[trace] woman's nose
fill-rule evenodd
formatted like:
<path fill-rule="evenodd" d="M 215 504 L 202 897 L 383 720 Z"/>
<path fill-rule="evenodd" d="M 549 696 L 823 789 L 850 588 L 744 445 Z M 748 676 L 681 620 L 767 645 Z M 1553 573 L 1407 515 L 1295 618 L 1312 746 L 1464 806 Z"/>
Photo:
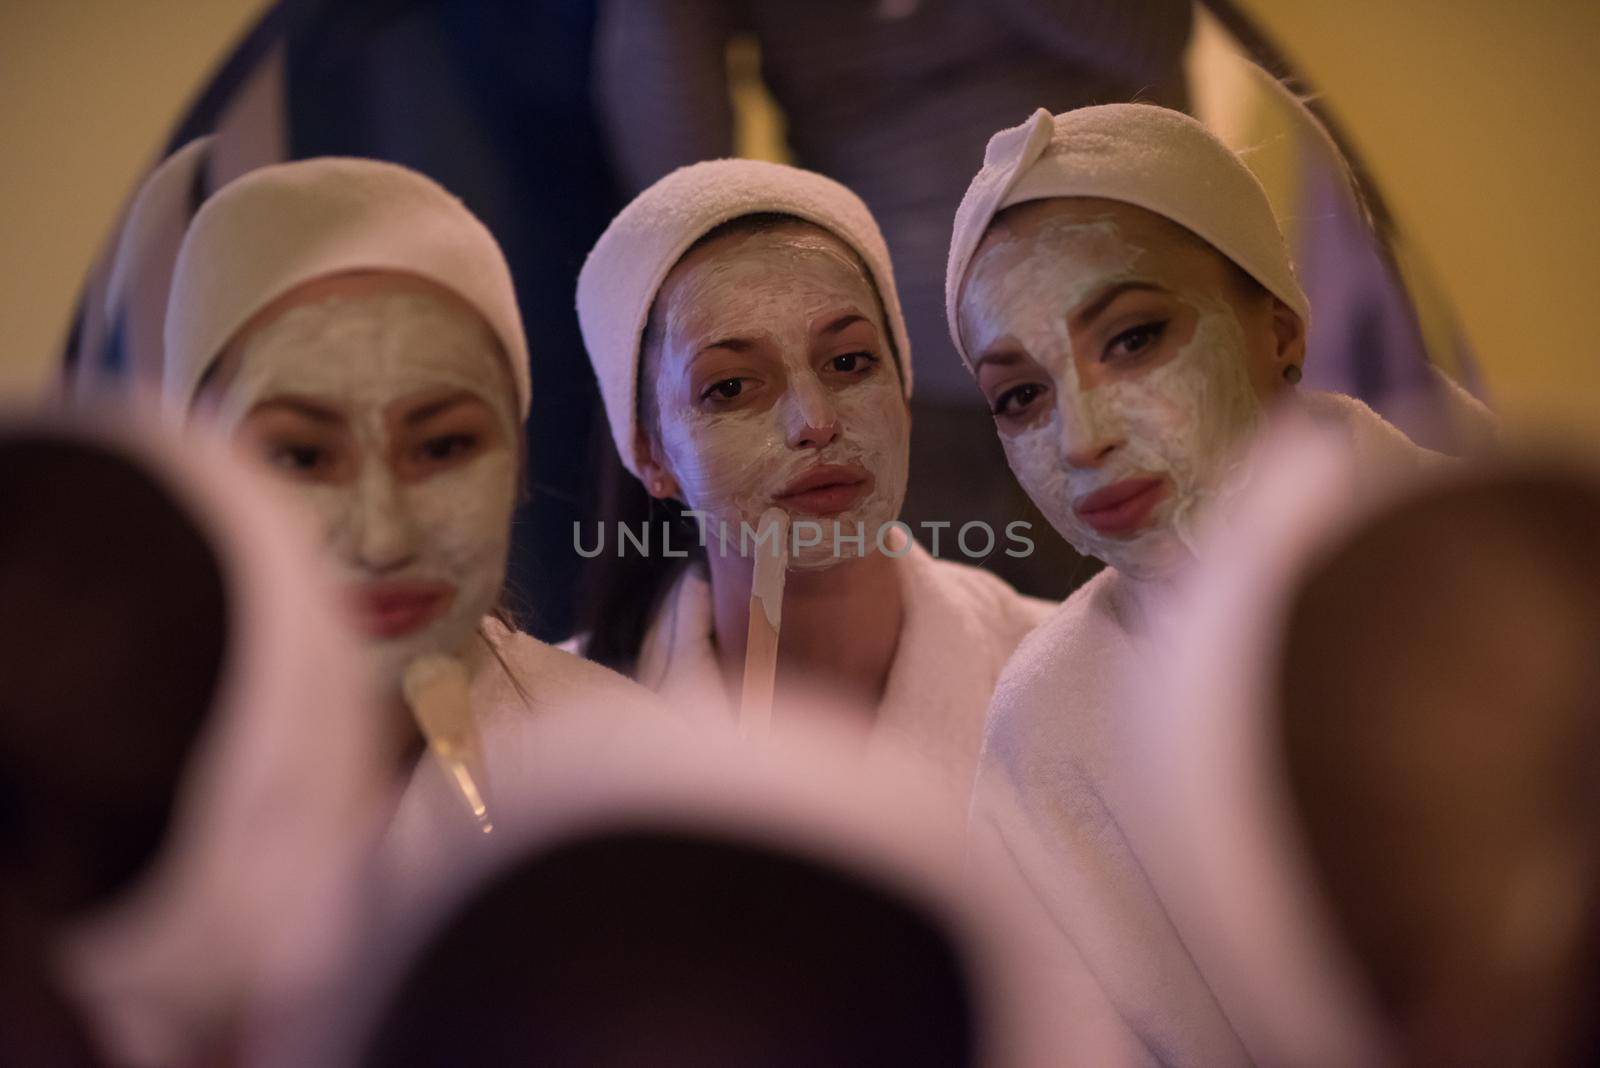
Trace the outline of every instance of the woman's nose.
<path fill-rule="evenodd" d="M 411 562 L 415 554 L 415 528 L 401 489 L 392 472 L 385 468 L 364 473 L 357 485 L 355 546 L 358 563 L 368 571 L 379 573 L 394 571 Z"/>
<path fill-rule="evenodd" d="M 1071 391 L 1075 396 L 1062 398 L 1059 409 L 1063 438 L 1062 459 L 1067 466 L 1077 469 L 1094 469 L 1104 465 L 1124 442 L 1109 420 L 1105 419 L 1083 392 Z"/>
<path fill-rule="evenodd" d="M 802 379 L 793 386 L 788 400 L 787 433 L 789 447 L 820 449 L 837 438 L 839 431 L 837 410 L 830 393 L 819 381 Z"/>

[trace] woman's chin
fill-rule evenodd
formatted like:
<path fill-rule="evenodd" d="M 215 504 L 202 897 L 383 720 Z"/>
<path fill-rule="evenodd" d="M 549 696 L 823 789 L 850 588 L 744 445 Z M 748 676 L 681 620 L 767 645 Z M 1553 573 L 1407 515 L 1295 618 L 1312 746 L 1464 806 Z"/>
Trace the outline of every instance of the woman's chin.
<path fill-rule="evenodd" d="M 441 620 L 428 627 L 413 633 L 391 638 L 368 638 L 368 647 L 371 652 L 375 680 L 385 693 L 399 693 L 401 680 L 407 667 L 419 657 L 432 654 L 459 656 L 463 654 L 477 628 L 477 616 L 470 625 L 464 627 L 459 621 Z"/>
<path fill-rule="evenodd" d="M 1193 558 L 1189 550 L 1169 527 L 1162 526 L 1143 532 L 1122 547 L 1102 557 L 1108 565 L 1131 578 L 1141 581 L 1158 581 L 1170 579 L 1184 569 Z"/>
<path fill-rule="evenodd" d="M 819 547 L 815 549 L 808 548 L 790 556 L 789 569 L 793 571 L 821 572 L 851 561 L 858 557 L 854 554 L 847 556 L 835 555 L 830 548 Z"/>

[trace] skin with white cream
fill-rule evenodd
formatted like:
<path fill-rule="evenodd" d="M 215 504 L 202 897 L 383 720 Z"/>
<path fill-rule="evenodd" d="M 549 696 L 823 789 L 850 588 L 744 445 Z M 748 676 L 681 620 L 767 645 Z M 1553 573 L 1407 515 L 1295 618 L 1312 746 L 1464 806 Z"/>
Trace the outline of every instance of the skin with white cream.
<path fill-rule="evenodd" d="M 791 568 L 825 568 L 872 551 L 877 530 L 897 517 L 905 492 L 909 444 L 909 417 L 878 294 L 858 257 L 834 236 L 805 224 L 784 224 L 757 232 L 728 234 L 690 252 L 673 268 L 656 298 L 644 371 L 654 377 L 644 395 L 654 403 L 654 435 L 642 426 L 639 449 L 646 485 L 658 496 L 678 497 L 704 517 L 714 553 L 721 529 L 731 535 L 724 552 L 740 552 L 740 523 L 755 527 L 764 510 L 774 506 L 823 528 L 821 539 L 793 555 Z M 848 538 L 864 531 L 864 544 L 833 537 L 835 526 Z"/>
<path fill-rule="evenodd" d="M 397 687 L 406 664 L 424 653 L 459 654 L 474 637 L 482 616 L 494 606 L 503 586 L 518 476 L 520 422 L 503 350 L 482 317 L 451 293 L 419 279 L 393 274 L 362 274 L 320 280 L 301 287 L 258 314 L 226 351 L 206 395 L 227 431 L 251 447 L 295 485 L 318 519 L 378 658 L 382 680 Z"/>
<path fill-rule="evenodd" d="M 1266 402 L 1283 386 L 1282 367 L 1303 358 L 1303 324 L 1285 305 L 1245 280 L 1217 251 L 1173 223 L 1129 204 L 1086 198 L 1060 198 L 1023 204 L 1002 214 L 979 247 L 966 276 L 958 308 L 961 331 L 1015 475 L 1052 524 L 1077 549 L 1141 580 L 1167 576 L 1191 556 L 1197 518 L 1238 487 L 1241 446 L 1259 426 Z"/>

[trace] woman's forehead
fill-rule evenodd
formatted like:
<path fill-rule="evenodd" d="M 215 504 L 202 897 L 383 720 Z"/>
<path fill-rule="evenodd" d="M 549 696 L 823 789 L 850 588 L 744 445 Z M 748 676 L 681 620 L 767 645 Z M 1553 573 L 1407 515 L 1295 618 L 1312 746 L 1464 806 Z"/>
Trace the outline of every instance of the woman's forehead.
<path fill-rule="evenodd" d="M 350 413 L 380 409 L 421 394 L 465 393 L 515 419 L 509 409 L 514 388 L 498 339 L 481 317 L 459 305 L 436 300 L 431 289 L 365 287 L 322 294 L 321 302 L 289 305 L 220 362 L 215 389 L 242 404 L 285 397 L 337 400 Z"/>
<path fill-rule="evenodd" d="M 986 236 L 1030 238 L 1049 228 L 1072 223 L 1109 222 L 1130 241 L 1143 241 L 1159 247 L 1189 244 L 1200 240 L 1182 226 L 1163 216 L 1132 204 L 1112 199 L 1092 197 L 1058 197 L 1022 203 L 1005 209 L 997 214 Z"/>
<path fill-rule="evenodd" d="M 493 336 L 494 331 L 480 312 L 453 290 L 419 275 L 395 270 L 356 270 L 322 276 L 300 284 L 265 305 L 251 317 L 229 342 L 227 349 L 244 345 L 249 338 L 298 308 L 334 301 L 360 302 L 368 299 L 388 296 L 411 295 L 433 303 L 453 316 L 479 325 L 484 333 Z"/>
<path fill-rule="evenodd" d="M 329 393 L 312 384 L 306 389 L 284 388 L 271 391 L 256 401 L 250 409 L 250 417 L 288 415 L 301 417 L 310 422 L 331 425 L 342 423 L 370 408 L 391 416 L 408 415 L 418 411 L 430 415 L 460 406 L 486 407 L 486 402 L 475 393 L 443 383 L 408 388 L 390 397 L 352 397 L 342 392 Z"/>
<path fill-rule="evenodd" d="M 1100 198 L 1072 197 L 1033 201 L 1011 207 L 999 214 L 979 245 L 964 281 L 962 305 L 1006 285 L 1008 275 L 1021 262 L 1044 253 L 1060 260 L 1063 269 L 1080 260 L 1087 269 L 1099 264 L 1121 271 L 1132 270 L 1179 284 L 1199 281 L 1201 273 L 1209 278 L 1221 256 L 1199 238 L 1171 220 L 1133 205 Z"/>
<path fill-rule="evenodd" d="M 848 244 L 824 227 L 797 218 L 770 222 L 750 229 L 738 229 L 738 220 L 734 220 L 734 228 L 697 244 L 674 265 L 673 274 L 687 266 L 760 251 L 829 252 L 860 271 L 859 257 Z"/>
<path fill-rule="evenodd" d="M 758 294 L 766 297 L 804 290 L 833 292 L 839 299 L 855 302 L 875 311 L 875 290 L 856 254 L 838 238 L 808 223 L 782 224 L 753 233 L 735 233 L 722 236 L 692 250 L 670 272 L 661 289 L 659 302 L 673 317 L 713 315 L 723 309 L 734 311 Z"/>

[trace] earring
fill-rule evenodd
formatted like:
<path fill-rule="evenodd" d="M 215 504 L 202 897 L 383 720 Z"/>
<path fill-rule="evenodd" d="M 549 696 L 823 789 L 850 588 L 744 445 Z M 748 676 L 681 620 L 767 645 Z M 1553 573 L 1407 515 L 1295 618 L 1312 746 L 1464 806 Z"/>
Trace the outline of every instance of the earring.
<path fill-rule="evenodd" d="M 1302 375 L 1301 368 L 1296 364 L 1289 364 L 1282 370 L 1283 378 L 1291 385 L 1297 384 L 1301 381 Z"/>

